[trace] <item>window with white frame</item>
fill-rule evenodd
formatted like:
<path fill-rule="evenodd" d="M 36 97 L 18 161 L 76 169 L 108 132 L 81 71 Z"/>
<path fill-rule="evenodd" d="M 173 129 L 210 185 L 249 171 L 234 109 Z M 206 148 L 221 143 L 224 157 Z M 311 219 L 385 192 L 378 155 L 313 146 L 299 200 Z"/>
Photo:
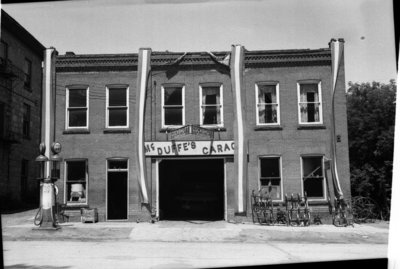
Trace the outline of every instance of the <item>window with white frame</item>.
<path fill-rule="evenodd" d="M 267 189 L 271 196 L 273 200 L 282 200 L 282 190 L 281 183 L 282 185 L 281 172 L 281 157 L 267 157 L 260 157 L 259 162 L 259 167 L 260 183 L 261 189 Z"/>
<path fill-rule="evenodd" d="M 67 88 L 66 95 L 66 128 L 88 128 L 88 109 L 89 111 L 88 102 L 88 88 Z"/>
<path fill-rule="evenodd" d="M 280 123 L 279 100 L 279 85 L 276 83 L 256 83 L 256 103 L 257 111 L 256 115 L 257 119 L 257 125 L 276 125 Z"/>
<path fill-rule="evenodd" d="M 129 89 L 126 87 L 107 87 L 106 90 L 107 91 L 106 95 L 106 127 L 110 128 L 121 127 L 129 127 Z"/>
<path fill-rule="evenodd" d="M 66 166 L 66 200 L 68 204 L 87 204 L 87 194 L 88 178 L 88 174 L 87 159 L 80 159 L 78 160 L 68 160 L 65 162 Z"/>
<path fill-rule="evenodd" d="M 223 96 L 222 85 L 218 85 L 210 86 L 200 85 L 200 124 L 202 125 L 219 126 L 223 126 Z"/>
<path fill-rule="evenodd" d="M 181 126 L 185 124 L 184 100 L 184 92 L 185 86 L 177 85 L 179 86 L 162 86 L 162 127 L 175 127 Z"/>
<path fill-rule="evenodd" d="M 303 189 L 303 193 L 306 193 L 308 198 L 313 199 L 325 199 L 325 182 L 323 170 L 323 156 L 302 156 L 302 171 Z"/>
<path fill-rule="evenodd" d="M 298 83 L 299 113 L 299 123 L 302 124 L 307 123 L 305 124 L 314 123 L 322 123 L 322 115 L 321 86 L 320 82 L 313 82 L 309 83 Z"/>

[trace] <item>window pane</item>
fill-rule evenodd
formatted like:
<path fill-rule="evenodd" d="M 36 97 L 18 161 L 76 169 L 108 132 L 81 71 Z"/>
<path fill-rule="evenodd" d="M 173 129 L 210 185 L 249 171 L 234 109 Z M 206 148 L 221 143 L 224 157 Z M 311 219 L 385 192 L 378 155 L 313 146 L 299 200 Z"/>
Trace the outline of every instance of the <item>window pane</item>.
<path fill-rule="evenodd" d="M 300 84 L 300 101 L 303 102 L 313 102 L 318 101 L 318 84 L 314 83 L 315 84 Z M 313 98 L 313 101 L 309 100 L 309 98 Z"/>
<path fill-rule="evenodd" d="M 23 106 L 23 135 L 25 136 L 29 136 L 30 134 L 30 119 L 31 109 L 29 105 L 25 104 Z"/>
<path fill-rule="evenodd" d="M 322 157 L 303 157 L 303 176 L 306 177 L 321 177 L 323 176 L 322 163 Z"/>
<path fill-rule="evenodd" d="M 84 127 L 87 125 L 86 122 L 86 109 L 81 109 L 83 110 L 69 110 L 69 126 L 72 127 Z"/>
<path fill-rule="evenodd" d="M 127 169 L 127 160 L 109 160 L 108 163 L 108 169 Z"/>
<path fill-rule="evenodd" d="M 165 120 L 165 125 L 182 125 L 182 108 L 165 108 L 165 116 L 164 114 Z"/>
<path fill-rule="evenodd" d="M 220 88 L 218 87 L 203 87 L 202 90 L 202 103 L 206 105 L 209 105 L 220 104 Z"/>
<path fill-rule="evenodd" d="M 115 89 L 109 89 L 109 106 L 127 106 L 126 97 L 126 95 L 127 89 L 123 88 L 119 89 Z"/>
<path fill-rule="evenodd" d="M 69 107 L 86 107 L 86 96 L 87 90 L 85 89 L 70 89 L 69 92 Z"/>
<path fill-rule="evenodd" d="M 262 123 L 277 123 L 277 105 L 259 105 L 258 109 L 259 115 L 259 122 Z"/>
<path fill-rule="evenodd" d="M 258 95 L 259 103 L 277 103 L 276 92 L 276 86 L 274 85 L 258 85 L 259 90 Z"/>
<path fill-rule="evenodd" d="M 8 56 L 8 46 L 5 42 L 1 41 L 0 46 L 0 57 L 5 60 L 7 60 Z"/>
<path fill-rule="evenodd" d="M 261 177 L 280 177 L 280 169 L 279 158 L 262 158 L 261 160 L 260 158 L 261 170 Z"/>
<path fill-rule="evenodd" d="M 70 183 L 67 182 L 67 201 L 70 203 L 86 203 L 86 182 Z"/>
<path fill-rule="evenodd" d="M 164 105 L 182 105 L 182 87 L 168 87 L 164 89 Z"/>
<path fill-rule="evenodd" d="M 121 108 L 123 109 L 109 109 L 109 126 L 126 126 L 127 124 L 127 109 L 125 108 Z"/>
<path fill-rule="evenodd" d="M 305 178 L 304 181 L 304 190 L 306 193 L 308 198 L 309 197 L 323 197 L 323 178 L 319 177 L 320 178 Z"/>
<path fill-rule="evenodd" d="M 215 124 L 221 124 L 220 114 L 221 114 L 220 107 L 212 106 L 206 106 L 208 107 L 203 107 L 202 112 L 203 110 L 203 123 L 204 125 Z"/>
<path fill-rule="evenodd" d="M 68 162 L 67 163 L 67 181 L 81 181 L 85 182 L 86 180 L 86 161 L 70 161 Z"/>
<path fill-rule="evenodd" d="M 320 121 L 319 106 L 321 106 L 317 103 L 310 103 L 308 104 L 300 104 L 301 120 L 301 122 L 318 122 Z"/>

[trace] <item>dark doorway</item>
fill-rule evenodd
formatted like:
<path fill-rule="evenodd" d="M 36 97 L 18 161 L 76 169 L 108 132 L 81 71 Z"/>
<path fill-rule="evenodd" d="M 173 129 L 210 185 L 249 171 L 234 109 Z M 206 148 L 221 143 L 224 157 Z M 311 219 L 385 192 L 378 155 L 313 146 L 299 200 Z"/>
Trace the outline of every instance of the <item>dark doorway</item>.
<path fill-rule="evenodd" d="M 128 195 L 128 183 L 127 160 L 109 160 L 108 162 L 107 195 L 107 220 L 126 220 L 128 217 L 127 211 Z"/>
<path fill-rule="evenodd" d="M 159 163 L 159 172 L 160 220 L 224 220 L 224 159 L 204 159 L 194 160 L 164 160 Z"/>

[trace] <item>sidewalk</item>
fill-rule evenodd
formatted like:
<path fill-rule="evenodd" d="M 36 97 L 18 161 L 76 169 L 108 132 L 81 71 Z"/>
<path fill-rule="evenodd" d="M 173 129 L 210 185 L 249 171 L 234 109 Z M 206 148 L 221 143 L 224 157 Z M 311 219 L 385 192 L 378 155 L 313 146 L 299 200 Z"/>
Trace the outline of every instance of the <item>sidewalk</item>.
<path fill-rule="evenodd" d="M 389 222 L 381 222 L 343 227 L 336 227 L 330 224 L 318 225 L 312 225 L 307 227 L 285 226 L 263 226 L 251 223 L 235 224 L 222 221 L 209 222 L 203 221 L 162 221 L 154 223 L 116 222 L 83 223 L 75 222 L 61 224 L 61 229 L 54 231 L 33 230 L 33 219 L 37 210 L 31 210 L 18 213 L 2 215 L 2 235 L 4 241 L 57 241 L 61 240 L 76 241 L 111 241 L 120 240 L 144 242 L 199 242 L 260 243 L 273 241 L 277 242 L 298 243 L 341 243 L 364 244 L 388 244 Z"/>

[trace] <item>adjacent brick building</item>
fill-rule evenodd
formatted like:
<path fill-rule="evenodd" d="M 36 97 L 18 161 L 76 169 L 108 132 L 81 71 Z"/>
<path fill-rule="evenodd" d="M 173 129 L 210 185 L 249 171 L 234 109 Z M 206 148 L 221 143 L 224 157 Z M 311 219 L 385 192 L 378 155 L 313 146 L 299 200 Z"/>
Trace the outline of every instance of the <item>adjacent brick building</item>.
<path fill-rule="evenodd" d="M 336 146 L 337 174 L 345 199 L 350 198 L 350 188 L 344 67 L 342 56 L 336 78 L 331 65 L 334 57 L 331 48 L 270 51 L 248 51 L 240 46 L 233 46 L 232 51 L 208 53 L 204 52 L 175 53 L 169 52 L 153 52 L 149 49 L 141 49 L 138 54 L 92 55 L 76 55 L 71 52 L 56 57 L 55 79 L 56 83 L 55 140 L 61 143 L 64 163 L 61 169 L 61 180 L 57 181 L 59 202 L 67 204 L 67 214 L 78 215 L 81 207 L 98 208 L 100 220 L 144 220 L 154 217 L 162 219 L 197 219 L 238 220 L 251 217 L 251 191 L 271 185 L 275 203 L 282 203 L 286 194 L 307 192 L 310 203 L 316 211 L 327 211 L 327 200 L 334 192 L 332 176 L 324 173 L 324 160 L 332 157 L 332 140 Z M 336 83 L 335 106 L 335 117 L 332 117 L 332 83 Z M 332 120 L 335 120 L 336 132 L 332 134 Z M 242 149 L 243 155 L 236 155 Z"/>
<path fill-rule="evenodd" d="M 0 60 L 0 200 L 3 207 L 12 202 L 19 201 L 25 202 L 34 201 L 39 196 L 38 183 L 36 179 L 36 167 L 33 160 L 37 157 L 40 140 L 40 131 L 42 79 L 42 65 L 44 46 L 8 14 L 1 9 L 1 37 Z"/>

